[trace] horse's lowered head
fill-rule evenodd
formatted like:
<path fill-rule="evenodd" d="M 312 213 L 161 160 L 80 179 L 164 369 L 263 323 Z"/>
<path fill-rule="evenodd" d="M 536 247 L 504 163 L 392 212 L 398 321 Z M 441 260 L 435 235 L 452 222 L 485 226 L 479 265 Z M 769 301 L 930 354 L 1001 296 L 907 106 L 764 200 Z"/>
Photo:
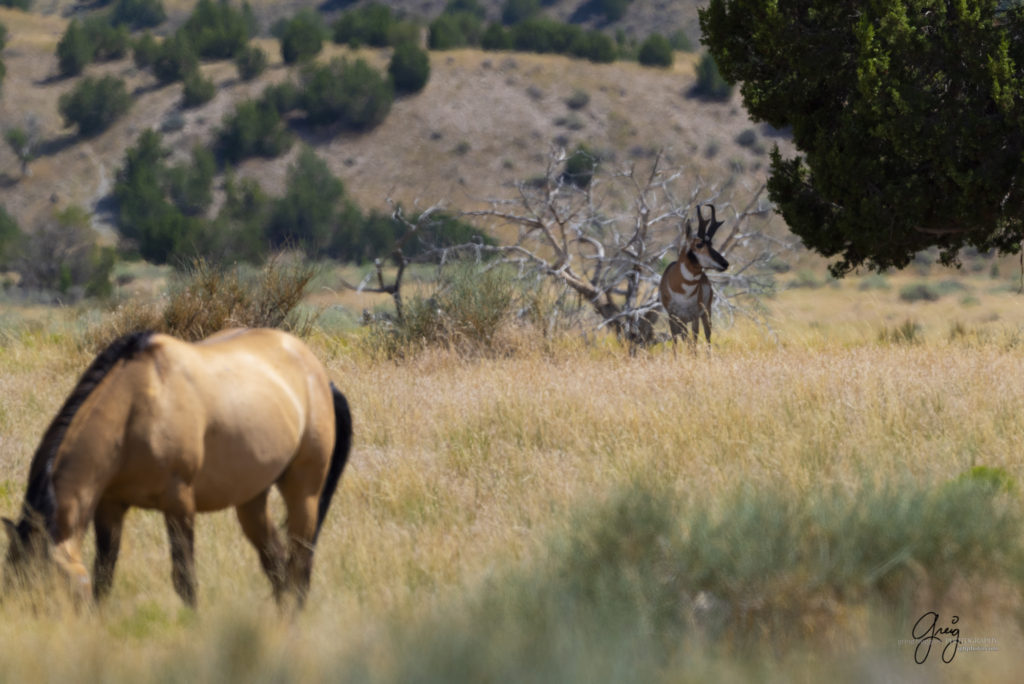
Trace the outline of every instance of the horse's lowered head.
<path fill-rule="evenodd" d="M 9 542 L 5 562 L 3 579 L 4 593 L 29 585 L 34 577 L 39 576 L 47 568 L 52 566 L 52 545 L 42 522 L 25 515 L 18 523 L 5 517 L 3 521 Z"/>
<path fill-rule="evenodd" d="M 684 241 L 679 252 L 679 262 L 699 266 L 701 270 L 725 271 L 729 265 L 725 257 L 713 247 L 712 242 L 716 232 L 723 225 L 725 221 L 718 221 L 715 212 L 715 206 L 710 204 L 711 216 L 710 220 L 705 220 L 700 207 L 697 208 L 698 222 L 698 228 L 695 234 L 689 221 L 687 219 Z"/>
<path fill-rule="evenodd" d="M 9 542 L 4 564 L 3 579 L 3 591 L 5 595 L 26 590 L 52 587 L 53 580 L 64 580 L 58 583 L 69 588 L 73 599 L 78 602 L 89 597 L 91 585 L 87 570 L 79 563 L 72 563 L 62 558 L 40 516 L 29 512 L 16 522 L 8 518 L 2 518 Z"/>

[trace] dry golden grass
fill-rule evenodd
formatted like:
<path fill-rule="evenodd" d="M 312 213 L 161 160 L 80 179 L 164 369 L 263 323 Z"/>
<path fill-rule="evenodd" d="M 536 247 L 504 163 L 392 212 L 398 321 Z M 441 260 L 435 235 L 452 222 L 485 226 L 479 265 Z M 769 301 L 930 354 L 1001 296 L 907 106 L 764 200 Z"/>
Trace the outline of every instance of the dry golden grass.
<path fill-rule="evenodd" d="M 182 610 L 172 590 L 162 520 L 144 511 L 129 516 L 119 572 L 110 601 L 97 612 L 34 611 L 14 601 L 0 606 L 0 666 L 11 681 L 86 677 L 104 680 L 330 678 L 404 679 L 408 665 L 397 628 L 461 612 L 462 603 L 515 568 L 543 563 L 555 541 L 573 533 L 583 512 L 628 486 L 646 487 L 685 502 L 728 502 L 740 491 L 777 493 L 798 502 L 830 488 L 856 496 L 865 487 L 903 482 L 937 488 L 977 465 L 1001 468 L 1018 482 L 1024 481 L 1019 446 L 1024 438 L 1024 376 L 1016 296 L 978 292 L 985 322 L 963 315 L 969 333 L 948 339 L 951 303 L 900 304 L 897 287 L 876 299 L 869 323 L 849 312 L 856 281 L 831 289 L 789 291 L 773 301 L 779 344 L 748 323 L 719 331 L 713 354 L 655 349 L 632 358 L 612 340 L 528 346 L 507 358 L 467 360 L 449 352 L 421 352 L 399 363 L 376 360 L 348 335 L 315 334 L 311 340 L 353 407 L 356 440 L 353 454 L 321 538 L 309 607 L 300 617 L 279 618 L 255 557 L 229 512 L 199 518 L 197 550 L 201 610 L 197 616 Z M 909 615 L 887 613 L 853 598 L 834 597 L 796 617 L 808 621 L 806 637 L 768 654 L 720 641 L 710 657 L 683 650 L 661 669 L 668 678 L 750 678 L 764 666 L 795 677 L 813 677 L 840 665 L 852 672 L 914 673 L 911 651 L 894 646 Z M 7 516 L 17 513 L 29 460 L 39 435 L 88 361 L 75 324 L 52 322 L 9 332 L 0 344 L 0 507 Z M 943 670 L 931 661 L 929 678 L 1010 682 L 1022 632 L 1013 615 L 1023 607 L 1019 588 L 996 580 L 933 595 L 923 568 L 921 593 L 907 610 L 935 609 L 961 616 L 965 636 L 996 638 L 999 652 L 961 655 Z M 878 328 L 912 313 L 926 329 L 917 344 L 879 342 Z M 469 626 L 442 622 L 457 641 Z M 836 325 L 812 327 L 827 311 Z M 796 606 L 805 587 L 791 586 Z M 1020 510 L 1019 488 L 1008 504 Z"/>

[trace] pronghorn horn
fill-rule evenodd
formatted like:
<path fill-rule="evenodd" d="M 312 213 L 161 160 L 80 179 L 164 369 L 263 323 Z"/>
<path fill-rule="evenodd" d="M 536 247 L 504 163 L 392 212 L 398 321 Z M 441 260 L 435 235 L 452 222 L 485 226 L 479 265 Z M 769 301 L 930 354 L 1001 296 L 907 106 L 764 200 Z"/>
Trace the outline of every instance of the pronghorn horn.
<path fill-rule="evenodd" d="M 698 226 L 697 237 L 702 240 L 706 239 L 708 223 L 703 216 L 701 209 L 701 205 L 697 205 Z"/>
<path fill-rule="evenodd" d="M 716 215 L 715 204 L 710 204 L 712 215 L 709 229 L 707 232 L 707 239 L 711 241 L 717 231 L 724 223 L 724 221 L 717 221 Z"/>

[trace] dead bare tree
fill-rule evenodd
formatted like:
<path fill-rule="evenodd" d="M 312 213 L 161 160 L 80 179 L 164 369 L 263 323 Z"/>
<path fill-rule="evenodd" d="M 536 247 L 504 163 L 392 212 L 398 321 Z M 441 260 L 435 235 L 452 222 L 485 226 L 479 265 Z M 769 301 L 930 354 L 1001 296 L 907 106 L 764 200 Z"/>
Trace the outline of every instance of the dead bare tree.
<path fill-rule="evenodd" d="M 374 259 L 374 271 L 367 274 L 358 285 L 353 285 L 342 279 L 341 284 L 350 289 L 363 292 L 387 294 L 391 296 L 395 306 L 397 319 L 401 321 L 404 316 L 403 300 L 401 289 L 406 268 L 414 261 L 414 257 L 406 253 L 407 246 L 425 231 L 421 230 L 430 223 L 433 215 L 441 209 L 441 204 L 436 204 L 420 213 L 414 222 L 408 219 L 401 208 L 389 198 L 388 202 L 392 207 L 392 218 L 403 225 L 406 231 L 395 243 L 389 256 L 396 270 L 391 284 L 385 282 L 385 262 L 379 257 Z M 433 249 L 428 249 L 419 255 L 419 261 L 435 258 Z M 376 275 L 377 287 L 368 285 Z"/>
<path fill-rule="evenodd" d="M 750 193 L 742 210 L 723 200 L 722 191 L 708 186 L 686 168 L 670 165 L 662 152 L 644 169 L 635 164 L 615 171 L 600 163 L 588 183 L 577 183 L 563 171 L 567 158 L 563 150 L 551 154 L 543 177 L 516 185 L 517 198 L 491 201 L 490 208 L 465 213 L 498 234 L 504 225 L 517 228 L 514 242 L 484 249 L 501 253 L 503 263 L 517 264 L 521 270 L 532 270 L 577 293 L 599 317 L 599 327 L 608 327 L 632 346 L 645 346 L 662 338 L 654 330 L 661 307 L 657 290 L 667 254 L 677 252 L 683 239 L 685 221 L 697 204 L 715 203 L 723 210 L 733 209 L 720 249 L 735 266 L 728 272 L 711 276 L 716 292 L 716 308 L 730 318 L 740 314 L 765 320 L 743 300 L 756 300 L 771 288 L 762 268 L 793 247 L 788 242 L 771 237 L 751 225 L 754 219 L 766 219 L 771 213 L 770 205 L 762 198 L 763 188 Z M 734 186 L 732 196 L 743 194 Z"/>
<path fill-rule="evenodd" d="M 462 213 L 485 233 L 499 237 L 499 245 L 474 242 L 451 246 L 429 245 L 411 257 L 406 248 L 416 236 L 423 236 L 441 205 L 434 205 L 411 220 L 393 204 L 393 217 L 406 228 L 389 257 L 395 270 L 391 283 L 386 281 L 385 270 L 390 268 L 381 258 L 374 261 L 375 268 L 358 285 L 344 284 L 359 291 L 389 294 L 394 300 L 398 321 L 404 314 L 401 289 L 406 268 L 413 262 L 435 262 L 441 267 L 458 257 L 490 258 L 486 266 L 513 265 L 521 275 L 542 278 L 579 297 L 597 315 L 597 328 L 609 328 L 632 347 L 647 346 L 667 336 L 655 330 L 661 308 L 658 287 L 664 266 L 678 251 L 683 240 L 685 221 L 698 204 L 715 203 L 727 222 L 719 249 L 732 263 L 730 271 L 710 276 L 715 292 L 714 314 L 729 321 L 742 314 L 768 326 L 758 300 L 772 289 L 764 268 L 794 247 L 787 241 L 771 237 L 752 222 L 770 217 L 772 208 L 763 197 L 763 188 L 751 190 L 733 186 L 728 193 L 707 184 L 686 167 L 672 166 L 662 152 L 644 167 L 634 164 L 617 170 L 607 163 L 595 163 L 594 173 L 583 180 L 566 173 L 567 154 L 556 149 L 549 156 L 543 176 L 516 184 L 514 198 L 489 200 L 489 208 Z M 737 208 L 731 200 L 742 196 L 743 208 Z M 510 240 L 509 226 L 516 231 Z"/>

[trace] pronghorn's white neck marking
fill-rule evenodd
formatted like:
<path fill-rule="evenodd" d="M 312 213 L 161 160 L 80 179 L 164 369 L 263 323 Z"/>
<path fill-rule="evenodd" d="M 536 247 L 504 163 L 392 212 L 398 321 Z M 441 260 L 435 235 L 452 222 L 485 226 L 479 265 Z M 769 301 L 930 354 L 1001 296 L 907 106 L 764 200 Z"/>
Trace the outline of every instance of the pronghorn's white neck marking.
<path fill-rule="evenodd" d="M 685 289 L 688 283 L 696 283 L 703 276 L 703 269 L 698 262 L 697 264 L 692 264 L 690 259 L 685 255 L 683 255 L 677 262 L 681 275 L 684 280 L 683 286 Z"/>

